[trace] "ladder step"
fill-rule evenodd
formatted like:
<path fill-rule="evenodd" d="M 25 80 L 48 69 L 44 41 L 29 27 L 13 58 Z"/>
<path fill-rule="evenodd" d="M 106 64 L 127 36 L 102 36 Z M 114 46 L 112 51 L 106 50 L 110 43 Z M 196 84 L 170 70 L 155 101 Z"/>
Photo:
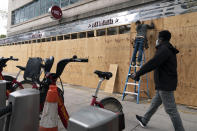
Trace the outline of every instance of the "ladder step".
<path fill-rule="evenodd" d="M 134 65 L 136 66 L 131 65 L 129 66 L 132 67 L 141 67 L 137 65 Z"/>
<path fill-rule="evenodd" d="M 125 91 L 125 94 L 138 95 L 138 93 Z"/>
<path fill-rule="evenodd" d="M 139 86 L 139 84 L 133 83 L 131 83 L 127 82 L 127 85 L 134 85 Z"/>
<path fill-rule="evenodd" d="M 141 83 L 140 85 L 140 83 L 141 81 L 136 82 L 138 81 L 133 82 L 135 81 L 128 82 L 129 78 L 131 78 L 131 71 L 133 72 L 134 70 L 135 74 L 137 70 L 140 69 L 145 62 L 145 54 L 143 51 L 143 57 L 141 62 L 139 66 L 138 64 L 140 63 L 135 63 L 135 65 L 131 65 L 133 64 L 132 62 L 132 58 L 130 61 L 128 76 L 127 76 L 124 89 L 122 97 L 122 100 L 124 100 L 124 97 L 129 94 L 137 96 L 137 104 L 139 104 L 139 96 L 140 92 L 143 92 L 147 94 L 147 96 L 149 96 L 148 89 L 149 91 L 148 86 L 148 78 L 147 81 L 147 91 L 143 90 L 140 90 Z M 130 91 L 126 91 L 128 85 L 135 85 L 133 86 L 134 90 L 135 91 L 128 92 Z M 137 91 L 136 89 L 137 87 Z M 146 77 L 147 79 L 147 76 Z"/>

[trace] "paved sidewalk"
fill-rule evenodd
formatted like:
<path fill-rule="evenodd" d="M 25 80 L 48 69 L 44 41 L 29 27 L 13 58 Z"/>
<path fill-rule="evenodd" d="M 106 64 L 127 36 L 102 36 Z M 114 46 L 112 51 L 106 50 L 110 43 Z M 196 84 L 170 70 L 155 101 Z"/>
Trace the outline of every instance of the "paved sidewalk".
<path fill-rule="evenodd" d="M 135 114 L 142 115 L 143 115 L 148 108 L 150 104 L 150 101 L 141 101 L 141 104 L 136 104 L 136 101 L 131 97 L 133 96 L 126 96 L 124 101 L 121 101 L 122 94 L 114 94 L 106 93 L 101 90 L 99 92 L 98 99 L 101 99 L 108 96 L 112 96 L 117 98 L 121 103 L 123 106 L 123 111 L 125 115 L 125 121 L 126 127 L 124 131 L 174 131 L 171 121 L 169 117 L 165 112 L 163 107 L 162 105 L 153 117 L 146 128 L 141 128 L 139 124 L 137 122 L 135 118 Z M 65 105 L 69 114 L 70 115 L 85 106 L 90 105 L 91 100 L 93 95 L 96 89 L 92 89 L 84 87 L 78 86 L 68 85 L 64 85 L 64 92 L 65 90 L 64 97 Z M 182 119 L 185 129 L 185 131 L 197 131 L 197 110 L 187 108 L 187 107 L 180 105 L 178 105 L 178 109 Z M 57 131 L 66 131 L 61 123 L 60 119 L 59 121 L 59 130 Z M 22 80 L 22 74 L 19 79 L 20 80 Z"/>
<path fill-rule="evenodd" d="M 112 94 L 106 93 L 100 90 L 98 97 L 98 99 L 101 99 L 107 96 L 113 96 L 117 98 L 122 104 L 123 106 L 123 110 L 125 114 L 125 117 L 126 127 L 124 131 L 174 131 L 171 121 L 169 117 L 165 112 L 162 105 L 153 117 L 146 128 L 141 128 L 139 124 L 137 122 L 135 118 L 135 114 L 143 115 L 149 106 L 150 105 L 150 101 L 144 101 L 140 103 L 142 104 L 136 104 L 136 103 L 132 97 L 133 96 L 127 96 L 124 101 L 121 101 L 121 94 Z M 64 89 L 65 91 L 64 96 L 66 108 L 70 115 L 78 110 L 83 107 L 89 105 L 91 101 L 91 97 L 94 93 L 96 89 L 92 89 L 78 86 L 66 85 L 64 85 Z M 191 109 L 188 108 L 184 106 L 178 105 L 178 109 L 184 124 L 185 130 L 186 131 L 197 131 L 197 110 Z M 59 121 L 59 131 L 66 131 L 61 123 L 61 121 Z"/>

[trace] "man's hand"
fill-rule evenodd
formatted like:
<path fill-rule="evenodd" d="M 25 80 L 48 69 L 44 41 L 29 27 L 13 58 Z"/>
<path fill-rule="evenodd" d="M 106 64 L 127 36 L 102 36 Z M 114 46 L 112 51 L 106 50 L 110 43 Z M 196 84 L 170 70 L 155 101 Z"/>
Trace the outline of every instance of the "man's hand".
<path fill-rule="evenodd" d="M 129 75 L 130 78 L 136 81 L 139 81 L 140 79 L 140 77 L 136 76 L 136 73 L 133 73 Z"/>

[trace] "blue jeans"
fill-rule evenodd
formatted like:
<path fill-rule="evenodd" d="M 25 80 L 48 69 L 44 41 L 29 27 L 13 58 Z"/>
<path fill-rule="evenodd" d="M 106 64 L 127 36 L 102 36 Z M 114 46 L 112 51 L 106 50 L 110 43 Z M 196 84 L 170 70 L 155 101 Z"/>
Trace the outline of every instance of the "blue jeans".
<path fill-rule="evenodd" d="M 136 38 L 134 46 L 134 49 L 132 58 L 132 62 L 136 62 L 136 55 L 138 50 L 139 50 L 138 57 L 138 62 L 141 62 L 142 58 L 142 56 L 144 45 L 144 40 L 146 39 L 142 38 Z"/>

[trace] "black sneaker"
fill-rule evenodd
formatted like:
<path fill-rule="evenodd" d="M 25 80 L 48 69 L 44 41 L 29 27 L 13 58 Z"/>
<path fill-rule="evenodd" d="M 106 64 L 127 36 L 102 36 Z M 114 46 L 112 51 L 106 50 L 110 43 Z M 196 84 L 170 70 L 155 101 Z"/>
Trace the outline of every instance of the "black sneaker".
<path fill-rule="evenodd" d="M 136 115 L 136 118 L 139 123 L 143 128 L 144 126 L 145 128 L 146 124 L 142 122 L 142 118 L 144 117 Z"/>

